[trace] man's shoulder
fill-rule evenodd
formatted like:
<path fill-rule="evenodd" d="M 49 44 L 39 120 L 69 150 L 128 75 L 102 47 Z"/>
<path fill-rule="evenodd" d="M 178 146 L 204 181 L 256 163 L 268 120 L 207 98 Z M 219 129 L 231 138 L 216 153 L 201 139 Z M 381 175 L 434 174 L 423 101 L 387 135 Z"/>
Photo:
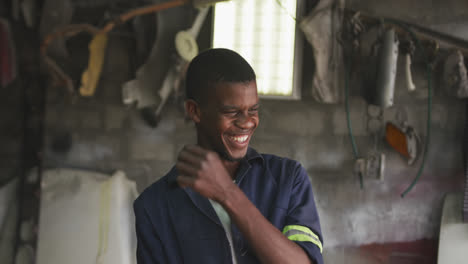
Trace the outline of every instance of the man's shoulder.
<path fill-rule="evenodd" d="M 270 168 L 275 168 L 273 169 L 281 168 L 285 168 L 289 170 L 294 170 L 299 168 L 302 167 L 300 163 L 300 162 L 290 158 L 276 155 L 274 154 L 261 153 L 260 155 L 262 156 L 264 161 L 264 165 Z"/>
<path fill-rule="evenodd" d="M 167 192 L 171 186 L 171 182 L 175 179 L 175 168 L 172 168 L 166 175 L 156 181 L 146 188 L 144 190 L 137 198 L 135 201 L 135 204 L 145 206 L 145 204 L 150 203 L 154 204 L 155 202 L 162 201 L 167 194 Z"/>
<path fill-rule="evenodd" d="M 272 177 L 277 184 L 287 186 L 297 180 L 302 180 L 302 178 L 307 178 L 307 173 L 306 171 L 299 161 L 294 160 L 294 159 L 273 154 L 262 153 L 261 155 L 263 159 L 263 165 L 267 172 L 265 175 Z"/>

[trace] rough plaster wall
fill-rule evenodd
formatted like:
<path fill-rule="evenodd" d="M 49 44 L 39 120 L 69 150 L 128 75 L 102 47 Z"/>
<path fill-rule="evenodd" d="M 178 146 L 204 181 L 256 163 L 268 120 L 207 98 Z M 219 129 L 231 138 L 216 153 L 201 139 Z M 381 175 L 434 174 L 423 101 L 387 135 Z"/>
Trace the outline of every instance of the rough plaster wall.
<path fill-rule="evenodd" d="M 404 200 L 399 196 L 416 174 L 421 158 L 413 167 L 408 167 L 403 159 L 386 145 L 380 136 L 377 140 L 377 148 L 388 156 L 384 180 L 365 179 L 365 190 L 360 190 L 357 176 L 351 173 L 354 165 L 351 146 L 347 133 L 346 118 L 343 105 L 321 105 L 308 98 L 298 101 L 280 101 L 262 100 L 261 122 L 252 144 L 258 151 L 287 156 L 299 160 L 308 171 L 314 186 L 316 200 L 320 213 L 326 247 L 368 244 L 374 242 L 404 241 L 437 237 L 444 193 L 462 188 L 460 146 L 464 116 L 462 100 L 446 97 L 440 84 L 436 84 L 434 90 L 431 148 L 426 168 L 417 187 Z M 80 98 L 71 105 L 60 96 L 63 91 L 49 87 L 46 121 L 45 167 L 71 167 L 95 170 L 109 173 L 118 169 L 124 170 L 130 178 L 134 178 L 140 191 L 166 173 L 173 164 L 179 150 L 185 144 L 195 142 L 195 133 L 193 125 L 184 121 L 182 113 L 171 103 L 165 110 L 163 120 L 157 129 L 151 129 L 142 121 L 138 112 L 121 104 L 121 84 L 130 78 L 128 42 L 113 35 L 110 41 L 103 74 L 96 95 L 91 98 Z M 406 119 L 424 139 L 426 119 L 426 99 L 427 89 L 423 73 L 416 71 L 415 80 L 418 90 L 413 95 L 406 92 L 401 77 L 397 81 L 395 106 L 383 112 L 384 120 L 397 120 Z M 364 156 L 374 148 L 374 138 L 367 131 L 367 104 L 356 91 L 351 98 L 351 117 L 358 147 Z M 69 151 L 55 151 L 51 148 L 60 135 L 71 135 L 72 142 Z"/>

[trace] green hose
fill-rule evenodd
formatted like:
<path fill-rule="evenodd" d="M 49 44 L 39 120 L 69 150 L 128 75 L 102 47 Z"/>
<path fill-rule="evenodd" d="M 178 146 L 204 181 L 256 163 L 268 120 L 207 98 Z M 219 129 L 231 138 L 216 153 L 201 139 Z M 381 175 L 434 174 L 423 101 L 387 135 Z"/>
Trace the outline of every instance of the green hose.
<path fill-rule="evenodd" d="M 349 73 L 347 69 L 346 63 L 344 63 L 345 69 L 345 106 L 347 122 L 348 132 L 351 142 L 354 156 L 356 160 L 359 158 L 357 147 L 353 133 L 352 129 L 351 122 L 349 107 Z M 362 173 L 359 173 L 360 188 L 362 189 L 364 188 L 363 181 L 363 177 Z"/>
<path fill-rule="evenodd" d="M 411 183 L 401 195 L 403 199 L 413 188 L 419 180 L 425 167 L 429 147 L 431 128 L 431 123 L 432 101 L 432 82 L 431 84 L 432 73 L 431 68 L 429 62 L 427 62 L 426 70 L 427 70 L 428 95 L 427 108 L 428 106 L 427 117 L 427 128 L 426 135 L 427 135 L 424 149 L 422 161 L 417 174 L 413 181 Z M 415 40 L 417 49 L 421 49 L 422 47 L 420 44 L 419 40 L 415 35 L 413 31 L 405 24 L 395 20 L 391 19 L 386 19 L 387 21 L 398 26 L 410 34 L 413 39 Z"/>
<path fill-rule="evenodd" d="M 409 193 L 419 180 L 420 177 L 424 169 L 426 162 L 429 146 L 431 127 L 431 115 L 432 109 L 431 80 L 431 68 L 428 62 L 427 66 L 428 90 L 428 102 L 427 123 L 427 135 L 424 149 L 423 158 L 419 169 L 417 175 L 410 185 L 407 188 L 401 195 L 402 199 L 403 198 Z"/>

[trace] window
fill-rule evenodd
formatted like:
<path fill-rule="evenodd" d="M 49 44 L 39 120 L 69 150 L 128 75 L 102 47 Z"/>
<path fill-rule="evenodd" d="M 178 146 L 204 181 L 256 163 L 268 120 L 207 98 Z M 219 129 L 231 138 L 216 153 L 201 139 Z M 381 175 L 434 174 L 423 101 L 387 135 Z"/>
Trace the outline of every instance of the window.
<path fill-rule="evenodd" d="M 295 16 L 297 4 L 296 0 L 236 0 L 232 1 L 216 3 L 214 11 L 213 40 L 213 48 L 228 48 L 236 51 L 244 57 L 253 67 L 257 75 L 257 83 L 259 94 L 268 97 L 293 98 L 297 100 L 300 96 L 299 82 L 300 76 L 299 71 L 301 63 L 301 58 L 300 54 L 302 41 L 298 39 Z"/>

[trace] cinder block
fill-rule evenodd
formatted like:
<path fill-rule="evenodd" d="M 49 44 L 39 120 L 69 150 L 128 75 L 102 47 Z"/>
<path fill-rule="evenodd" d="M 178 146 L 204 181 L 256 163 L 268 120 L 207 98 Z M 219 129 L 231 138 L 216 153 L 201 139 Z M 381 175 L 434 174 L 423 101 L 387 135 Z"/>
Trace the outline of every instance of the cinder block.
<path fill-rule="evenodd" d="M 124 80 L 118 80 L 106 78 L 104 78 L 104 77 L 100 79 L 97 89 L 96 93 L 97 97 L 101 98 L 101 100 L 108 104 L 119 105 L 123 105 L 122 94 L 122 86 L 124 82 Z"/>
<path fill-rule="evenodd" d="M 56 126 L 59 127 L 67 129 L 78 130 L 81 128 L 81 124 L 82 114 L 80 110 L 75 107 L 71 106 L 67 107 L 60 107 L 52 108 L 47 111 L 54 111 L 56 112 L 53 117 L 56 118 Z"/>
<path fill-rule="evenodd" d="M 130 160 L 147 160 L 173 162 L 174 160 L 174 150 L 175 146 L 171 139 L 171 138 L 163 136 L 157 135 L 144 136 L 142 137 L 136 135 L 130 139 Z"/>
<path fill-rule="evenodd" d="M 173 112 L 170 108 L 163 110 L 162 117 L 156 128 L 151 127 L 143 118 L 140 110 L 132 108 L 130 109 L 128 114 L 129 118 L 129 128 L 132 133 L 144 134 L 163 135 L 174 135 L 176 128 L 176 122 L 177 118 Z"/>
<path fill-rule="evenodd" d="M 292 142 L 279 137 L 269 137 L 269 138 L 254 136 L 251 142 L 251 146 L 260 153 L 272 154 L 283 157 L 293 158 L 294 146 L 290 143 Z"/>
<path fill-rule="evenodd" d="M 294 102 L 283 103 L 285 102 L 279 102 L 274 104 L 270 103 L 263 104 L 260 115 L 260 125 L 258 129 L 261 132 L 276 135 L 282 134 L 287 135 L 296 136 L 317 135 L 323 132 L 325 125 L 327 113 L 318 109 L 309 107 L 302 103 Z"/>
<path fill-rule="evenodd" d="M 121 129 L 125 118 L 126 118 L 127 114 L 126 110 L 127 109 L 122 106 L 107 105 L 105 108 L 104 121 L 105 126 L 106 130 L 119 129 Z"/>
<path fill-rule="evenodd" d="M 348 137 L 344 136 L 322 135 L 321 136 L 304 138 L 296 141 L 294 145 L 294 152 L 292 158 L 299 161 L 307 169 L 329 170 L 334 171 L 339 170 L 351 160 L 354 160 Z"/>
<path fill-rule="evenodd" d="M 85 129 L 99 129 L 103 127 L 102 120 L 101 111 L 100 109 L 98 110 L 77 110 L 79 111 L 78 115 L 80 116 L 81 120 L 81 127 Z"/>
<path fill-rule="evenodd" d="M 448 131 L 458 132 L 462 131 L 465 124 L 464 119 L 465 121 L 465 115 L 466 111 L 465 100 L 456 99 L 449 102 L 451 103 L 448 104 L 441 104 L 441 108 L 442 107 L 447 110 L 447 115 L 445 123 L 444 129 Z"/>
<path fill-rule="evenodd" d="M 121 163 L 121 165 L 116 165 L 119 169 L 125 172 L 128 178 L 135 181 L 137 185 L 137 189 L 140 194 L 146 188 L 164 176 L 175 164 L 171 162 L 151 161 L 133 161 L 131 162 Z"/>
<path fill-rule="evenodd" d="M 174 162 L 168 162 L 157 161 L 153 162 L 148 162 L 148 164 L 151 169 L 149 173 L 147 174 L 148 178 L 148 185 L 150 185 L 160 179 L 168 173 L 175 164 Z"/>
<path fill-rule="evenodd" d="M 349 104 L 351 124 L 352 129 L 354 135 L 360 136 L 367 135 L 367 104 L 362 98 L 356 97 L 352 97 Z M 333 134 L 338 135 L 344 135 L 349 133 L 348 125 L 347 120 L 347 115 L 344 106 L 340 106 L 339 108 L 336 108 L 333 114 Z"/>
<path fill-rule="evenodd" d="M 404 106 L 396 106 L 386 109 L 383 110 L 383 117 L 384 123 L 390 122 L 397 123 L 401 121 L 402 119 L 407 120 L 408 118 L 408 111 L 406 107 Z"/>
<path fill-rule="evenodd" d="M 440 104 L 433 104 L 432 106 L 431 119 L 432 125 L 435 126 L 439 127 L 444 128 L 447 126 L 448 113 L 447 108 Z"/>
<path fill-rule="evenodd" d="M 194 126 L 186 126 L 184 129 L 180 128 L 176 129 L 175 136 L 175 142 L 185 145 L 188 144 L 196 144 L 197 142 L 197 136 L 196 131 Z"/>
<path fill-rule="evenodd" d="M 57 109 L 55 108 L 49 107 L 51 108 L 46 108 L 44 120 L 45 121 L 46 131 L 48 128 L 52 128 L 55 126 L 60 124 L 59 120 L 59 116 L 57 112 Z"/>
<path fill-rule="evenodd" d="M 123 39 L 118 37 L 110 37 L 108 43 L 105 58 L 101 75 L 101 79 L 109 79 L 116 80 L 122 82 L 128 79 L 130 71 L 130 61 L 127 42 Z"/>

